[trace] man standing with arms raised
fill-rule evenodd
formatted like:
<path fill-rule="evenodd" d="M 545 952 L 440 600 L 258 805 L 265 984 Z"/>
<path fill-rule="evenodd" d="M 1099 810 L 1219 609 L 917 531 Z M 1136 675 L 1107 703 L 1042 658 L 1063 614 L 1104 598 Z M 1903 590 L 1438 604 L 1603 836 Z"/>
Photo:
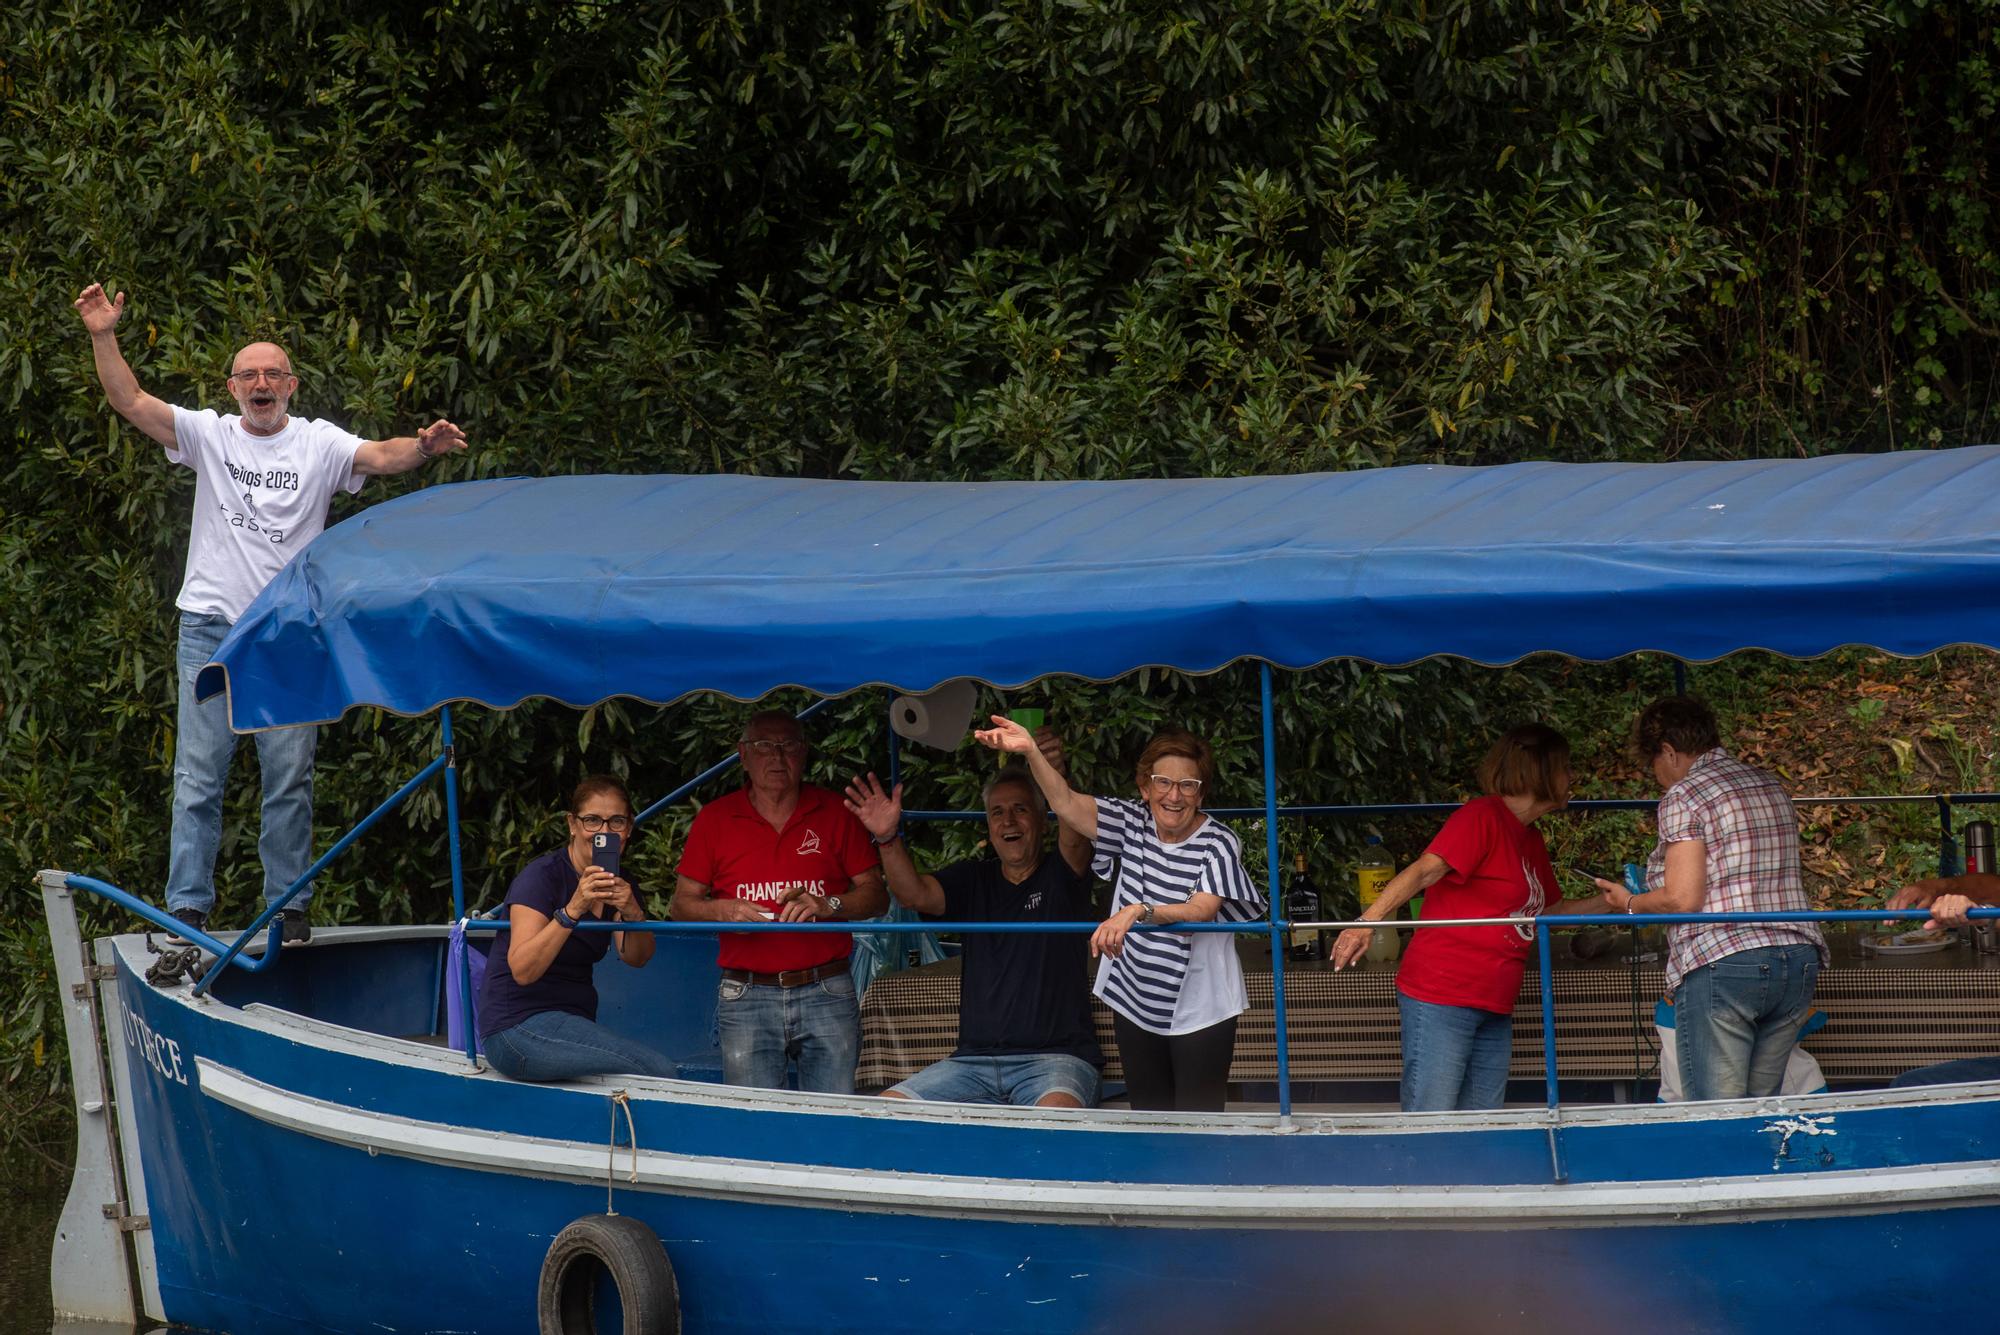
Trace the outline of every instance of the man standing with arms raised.
<path fill-rule="evenodd" d="M 671 914 L 679 919 L 750 923 L 852 920 L 877 916 L 888 905 L 880 862 L 872 837 L 834 792 L 802 782 L 809 749 L 798 721 L 782 711 L 766 711 L 748 719 L 737 748 L 746 780 L 743 788 L 705 805 L 692 822 L 678 868 Z M 718 1031 L 726 1083 L 780 1089 L 794 1061 L 801 1091 L 852 1093 L 859 1043 L 858 1005 L 850 969 L 852 938 L 847 932 L 760 933 L 719 935 Z"/>
<path fill-rule="evenodd" d="M 330 423 L 288 416 L 289 400 L 298 383 L 286 352 L 274 343 L 251 343 L 236 354 L 226 382 L 240 416 L 172 406 L 144 391 L 120 352 L 115 331 L 127 300 L 92 283 L 73 303 L 90 337 L 97 375 L 113 410 L 166 449 L 168 461 L 194 469 L 197 477 L 191 534 L 181 590 L 173 806 L 167 908 L 182 924 L 205 931 L 214 900 L 213 871 L 220 839 L 223 790 L 236 743 L 221 698 L 196 703 L 193 683 L 237 619 L 286 562 L 322 531 L 336 489 L 358 492 L 366 476 L 407 473 L 440 454 L 465 447 L 460 429 L 441 419 L 417 435 L 367 442 Z M 279 900 L 309 865 L 312 832 L 311 787 L 317 728 L 302 726 L 257 733 L 263 797 L 260 843 L 267 903 Z M 285 941 L 308 941 L 307 889 L 282 914 Z"/>

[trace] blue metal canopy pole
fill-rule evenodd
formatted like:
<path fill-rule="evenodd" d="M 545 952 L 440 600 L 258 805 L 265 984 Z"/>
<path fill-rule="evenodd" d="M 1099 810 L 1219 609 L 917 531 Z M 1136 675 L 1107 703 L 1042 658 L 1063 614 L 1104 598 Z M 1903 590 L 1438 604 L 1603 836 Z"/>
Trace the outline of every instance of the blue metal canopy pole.
<path fill-rule="evenodd" d="M 1560 1128 L 1557 1123 L 1559 1105 L 1551 940 L 1551 930 L 1547 919 L 1538 917 L 1535 925 L 1539 966 L 1547 1106 L 1550 1120 L 1548 1134 L 1554 1180 L 1558 1185 L 1568 1180 Z"/>
<path fill-rule="evenodd" d="M 447 705 L 440 708 L 441 739 L 445 761 L 444 779 L 453 901 L 453 922 L 463 924 L 467 911 L 464 889 L 459 823 L 459 791 L 451 708 Z M 461 924 L 458 928 L 457 957 L 460 1010 L 464 1023 L 464 1051 L 468 1061 L 476 1063 L 478 1057 L 477 1034 L 474 1019 L 475 1000 L 470 969 L 470 949 Z"/>
<path fill-rule="evenodd" d="M 449 853 L 453 900 L 453 920 L 462 919 L 466 913 L 459 820 L 459 791 L 451 708 L 448 704 L 440 708 L 441 738 L 445 762 L 444 777 Z"/>
<path fill-rule="evenodd" d="M 1265 814 L 1269 892 L 1269 936 L 1272 965 L 1275 1044 L 1280 1117 L 1289 1118 L 1291 1112 L 1285 979 L 1285 944 L 1279 928 L 1282 898 L 1280 888 L 1280 855 L 1277 816 L 1277 796 L 1272 671 L 1268 661 L 1259 664 L 1263 747 Z"/>

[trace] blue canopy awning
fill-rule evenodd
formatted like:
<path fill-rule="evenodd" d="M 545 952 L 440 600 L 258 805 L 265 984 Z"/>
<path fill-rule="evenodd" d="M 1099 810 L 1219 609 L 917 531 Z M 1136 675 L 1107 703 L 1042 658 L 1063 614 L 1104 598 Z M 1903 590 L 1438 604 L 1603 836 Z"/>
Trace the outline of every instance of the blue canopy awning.
<path fill-rule="evenodd" d="M 2000 447 L 1728 463 L 1416 466 L 1347 473 L 1225 479 L 1018 483 L 870 483 L 733 476 L 602 476 L 499 480 L 430 487 L 360 513 L 312 542 L 257 599 L 199 679 L 204 698 L 227 687 L 236 729 L 333 720 L 358 705 L 416 715 L 457 700 L 506 707 L 540 696 L 583 706 L 619 695 L 663 703 L 703 689 L 749 700 L 786 685 L 834 695 L 873 683 L 918 692 L 959 676 L 1010 686 L 1055 673 L 1109 680 L 1148 664 L 1202 673 L 1246 657 L 1298 669 L 1343 656 L 1394 664 L 1445 654 L 1500 665 L 1541 650 L 1597 661 L 1652 649 L 1699 661 L 1754 647 L 1802 658 L 1854 643 L 1911 656 L 1956 643 L 1995 644 L 2000 625 Z"/>

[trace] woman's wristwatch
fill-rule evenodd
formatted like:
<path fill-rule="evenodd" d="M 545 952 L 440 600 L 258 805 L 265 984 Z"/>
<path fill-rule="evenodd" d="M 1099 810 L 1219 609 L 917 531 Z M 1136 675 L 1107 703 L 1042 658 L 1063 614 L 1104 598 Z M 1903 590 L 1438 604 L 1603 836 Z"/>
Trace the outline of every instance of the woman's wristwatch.
<path fill-rule="evenodd" d="M 553 915 L 554 921 L 566 928 L 573 930 L 578 927 L 578 920 L 570 915 L 564 906 L 558 906 Z"/>
<path fill-rule="evenodd" d="M 1155 918 L 1155 905 L 1146 902 L 1141 908 L 1141 913 L 1135 921 L 1135 925 L 1150 924 Z"/>

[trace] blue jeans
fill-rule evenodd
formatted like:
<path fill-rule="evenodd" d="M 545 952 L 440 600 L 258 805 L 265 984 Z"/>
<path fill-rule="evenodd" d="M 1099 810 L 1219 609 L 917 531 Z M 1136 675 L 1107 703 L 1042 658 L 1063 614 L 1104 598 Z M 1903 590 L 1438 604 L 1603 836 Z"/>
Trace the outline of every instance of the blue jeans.
<path fill-rule="evenodd" d="M 1675 1026 L 1683 1095 L 1688 1101 L 1769 1096 L 1780 1093 L 1785 1067 L 1807 1015 L 1820 969 L 1818 950 L 1812 945 L 1801 943 L 1747 949 L 1691 971 L 1680 980 L 1675 999 Z"/>
<path fill-rule="evenodd" d="M 1511 1054 L 1511 1017 L 1469 1007 L 1444 1005 L 1417 1000 L 1398 992 L 1402 1029 L 1403 1072 L 1401 1082 L 1401 1106 L 1404 1111 L 1474 1110 L 1503 1107 Z"/>
<path fill-rule="evenodd" d="M 221 833 L 222 806 L 228 772 L 238 739 L 229 727 L 222 695 L 198 704 L 194 697 L 194 680 L 230 630 L 230 623 L 217 615 L 181 613 L 177 662 L 179 682 L 170 857 L 165 899 L 169 910 L 189 909 L 210 912 L 215 898 L 213 874 Z M 303 725 L 256 733 L 263 797 L 259 852 L 264 871 L 264 897 L 268 903 L 279 899 L 309 866 L 312 837 L 312 778 L 318 728 Z M 304 910 L 312 894 L 308 887 L 289 906 Z"/>
<path fill-rule="evenodd" d="M 598 1074 L 635 1074 L 675 1078 L 679 1072 L 675 1062 L 645 1045 L 624 1037 L 588 1019 L 566 1012 L 544 1011 L 482 1039 L 481 1046 L 490 1067 L 511 1079 L 535 1082 L 557 1081 Z"/>
<path fill-rule="evenodd" d="M 1082 1107 L 1095 1107 L 1101 1094 L 1101 1074 L 1090 1062 L 1065 1052 L 995 1056 L 955 1056 L 932 1064 L 889 1091 L 915 1100 L 1022 1106 L 1035 1106 L 1046 1096 L 1059 1093 L 1071 1095 Z"/>
<path fill-rule="evenodd" d="M 1891 1088 L 1901 1088 L 1981 1081 L 2000 1080 L 2000 1056 L 1953 1060 L 1913 1069 L 1900 1074 L 1891 1081 Z"/>
<path fill-rule="evenodd" d="M 725 978 L 719 983 L 717 1021 L 725 1084 L 762 1088 L 785 1088 L 789 1064 L 796 1061 L 800 1091 L 852 1094 L 859 1047 L 858 1005 L 852 974 L 843 972 L 816 982 L 792 988 L 753 984 Z"/>

